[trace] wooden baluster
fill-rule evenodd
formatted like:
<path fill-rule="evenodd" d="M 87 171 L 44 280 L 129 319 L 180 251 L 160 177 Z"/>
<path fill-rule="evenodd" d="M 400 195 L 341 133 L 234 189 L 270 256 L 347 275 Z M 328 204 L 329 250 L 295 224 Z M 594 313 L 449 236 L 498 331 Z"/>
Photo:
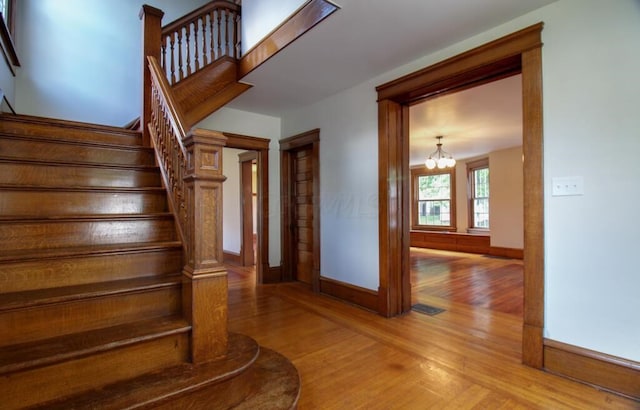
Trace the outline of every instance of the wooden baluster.
<path fill-rule="evenodd" d="M 191 52 L 191 48 L 190 39 L 191 29 L 192 23 L 188 23 L 184 26 L 185 34 L 186 59 L 186 76 L 187 76 L 191 75 L 192 71 Z"/>
<path fill-rule="evenodd" d="M 168 77 L 170 73 L 169 72 L 167 65 L 166 57 L 167 47 L 167 38 L 163 36 L 163 39 L 161 47 L 161 66 L 163 70 L 167 76 Z"/>
<path fill-rule="evenodd" d="M 218 57 L 216 54 L 216 48 L 215 44 L 216 44 L 214 36 L 214 26 L 215 22 L 214 17 L 215 16 L 213 11 L 209 11 L 209 34 L 211 37 L 211 42 L 210 40 L 209 46 L 211 54 L 211 62 L 217 61 Z"/>
<path fill-rule="evenodd" d="M 236 20 L 235 33 L 236 37 L 235 46 L 235 54 L 236 58 L 240 58 L 241 56 L 241 37 L 240 32 L 241 34 L 241 17 L 239 13 L 236 13 Z"/>
<path fill-rule="evenodd" d="M 179 80 L 178 81 L 182 80 L 184 77 L 183 64 L 182 37 L 182 32 L 183 28 L 181 27 L 177 32 L 178 54 L 178 69 L 179 77 L 178 75 Z"/>
<path fill-rule="evenodd" d="M 175 51 L 175 47 L 176 37 L 177 33 L 172 33 L 170 36 L 170 46 L 171 52 L 170 50 L 171 60 L 171 71 L 170 84 L 174 84 L 176 81 L 175 71 L 176 71 Z"/>
<path fill-rule="evenodd" d="M 217 11 L 217 32 L 218 36 L 217 47 L 217 54 L 218 58 L 222 55 L 221 42 L 221 11 L 219 8 Z"/>
<path fill-rule="evenodd" d="M 199 32 L 201 29 L 202 46 L 201 51 L 200 49 L 202 56 L 202 63 L 201 67 L 205 67 L 208 64 L 206 50 L 206 42 L 207 38 L 206 33 L 206 16 L 199 16 L 197 19 L 197 26 L 200 27 Z"/>
<path fill-rule="evenodd" d="M 200 48 L 198 44 L 198 25 L 199 17 L 193 21 L 193 72 L 200 70 Z"/>
<path fill-rule="evenodd" d="M 237 58 L 238 58 L 237 47 L 237 36 L 238 30 L 237 32 L 238 22 L 238 17 L 237 13 L 234 12 L 232 16 L 232 25 L 233 23 L 232 32 L 233 35 L 232 42 L 230 45 L 232 54 L 232 57 Z"/>

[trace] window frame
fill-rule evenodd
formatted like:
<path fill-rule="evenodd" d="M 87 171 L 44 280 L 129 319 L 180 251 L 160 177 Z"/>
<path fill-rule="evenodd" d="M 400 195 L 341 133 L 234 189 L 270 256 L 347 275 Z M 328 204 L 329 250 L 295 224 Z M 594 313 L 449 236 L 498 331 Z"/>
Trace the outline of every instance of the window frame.
<path fill-rule="evenodd" d="M 15 0 L 7 0 L 7 13 L 6 17 L 2 12 L 3 17 L 0 21 L 0 48 L 10 70 L 13 76 L 16 75 L 14 67 L 20 67 L 20 62 L 16 50 L 14 41 L 15 37 L 15 11 L 16 5 Z"/>
<path fill-rule="evenodd" d="M 490 204 L 491 191 L 490 186 L 490 173 L 489 158 L 483 158 L 467 163 L 468 196 L 468 223 L 470 231 L 488 233 L 491 227 L 490 210 L 491 209 Z M 482 169 L 486 169 L 489 170 L 489 196 L 486 197 L 489 202 L 489 210 L 488 217 L 489 227 L 477 227 L 475 223 L 475 199 L 477 199 L 475 196 L 475 172 Z"/>
<path fill-rule="evenodd" d="M 412 187 L 411 192 L 411 230 L 426 231 L 455 232 L 457 223 L 456 216 L 456 168 L 435 169 L 430 170 L 423 166 L 411 168 L 411 183 Z M 424 176 L 437 175 L 446 174 L 450 175 L 451 186 L 450 187 L 450 225 L 445 226 L 439 225 L 418 225 L 418 204 L 419 200 L 418 189 L 418 185 L 419 177 Z"/>

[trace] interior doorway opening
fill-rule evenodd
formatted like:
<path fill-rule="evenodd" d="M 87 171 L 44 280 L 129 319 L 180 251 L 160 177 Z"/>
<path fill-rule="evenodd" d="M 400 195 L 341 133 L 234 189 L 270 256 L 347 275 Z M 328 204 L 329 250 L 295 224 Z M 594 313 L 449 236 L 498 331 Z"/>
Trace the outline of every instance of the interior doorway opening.
<path fill-rule="evenodd" d="M 410 267 L 412 304 L 459 306 L 515 315 L 521 319 L 523 314 L 523 250 L 524 246 L 522 136 L 522 79 L 520 73 L 459 91 L 435 95 L 409 105 L 409 136 L 410 144 L 409 163 L 411 178 L 410 205 Z M 453 166 L 434 167 L 426 161 L 437 143 L 456 161 Z"/>

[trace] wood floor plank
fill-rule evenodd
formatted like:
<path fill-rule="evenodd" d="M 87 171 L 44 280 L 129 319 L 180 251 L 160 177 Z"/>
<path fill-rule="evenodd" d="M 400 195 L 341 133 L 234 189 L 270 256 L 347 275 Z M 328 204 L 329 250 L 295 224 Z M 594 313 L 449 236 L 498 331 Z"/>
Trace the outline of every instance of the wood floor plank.
<path fill-rule="evenodd" d="M 296 283 L 256 286 L 252 269 L 228 265 L 229 281 L 229 330 L 246 334 L 256 339 L 260 345 L 276 350 L 294 362 L 301 376 L 303 386 L 298 409 L 362 409 L 523 408 L 638 409 L 637 402 L 521 365 L 521 337 L 522 319 L 517 314 L 501 312 L 425 294 L 425 301 L 429 303 L 444 303 L 447 311 L 434 317 L 414 312 L 390 320 L 330 297 L 312 293 L 306 286 Z M 489 260 L 490 265 L 509 264 L 503 260 Z M 468 265 L 458 261 L 470 271 Z"/>

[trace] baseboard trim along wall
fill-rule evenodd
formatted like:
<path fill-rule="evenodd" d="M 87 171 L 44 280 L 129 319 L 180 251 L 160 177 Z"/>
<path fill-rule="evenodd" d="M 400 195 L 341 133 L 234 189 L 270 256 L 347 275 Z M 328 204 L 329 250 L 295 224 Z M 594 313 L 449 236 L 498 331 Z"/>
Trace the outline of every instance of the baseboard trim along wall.
<path fill-rule="evenodd" d="M 378 313 L 378 292 L 321 276 L 320 279 L 320 292 L 327 295 L 332 296 L 345 301 Z"/>
<path fill-rule="evenodd" d="M 640 362 L 620 358 L 548 339 L 544 339 L 544 366 L 547 371 L 561 375 L 577 381 L 591 385 L 599 389 L 609 391 L 636 400 L 640 400 Z"/>
<path fill-rule="evenodd" d="M 239 253 L 237 253 L 229 251 L 223 251 L 223 259 L 224 263 L 228 263 L 236 265 L 242 265 L 242 261 Z"/>
<path fill-rule="evenodd" d="M 491 246 L 490 243 L 490 236 L 486 235 L 471 234 L 454 232 L 442 232 L 410 231 L 410 246 L 415 247 L 433 249 L 454 251 L 488 255 L 516 259 L 523 259 L 523 249 Z"/>

